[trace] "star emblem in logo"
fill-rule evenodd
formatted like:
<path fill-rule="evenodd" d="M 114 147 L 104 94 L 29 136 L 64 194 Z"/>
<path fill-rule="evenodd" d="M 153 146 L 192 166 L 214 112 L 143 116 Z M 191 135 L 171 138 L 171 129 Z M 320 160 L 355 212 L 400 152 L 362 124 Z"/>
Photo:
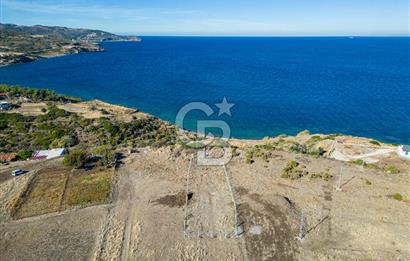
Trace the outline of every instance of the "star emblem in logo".
<path fill-rule="evenodd" d="M 224 97 L 222 102 L 221 103 L 217 103 L 215 104 L 219 109 L 219 111 L 218 116 L 222 116 L 221 115 L 226 113 L 227 115 L 231 116 L 231 112 L 230 109 L 235 105 L 232 103 L 228 103 L 226 97 Z"/>

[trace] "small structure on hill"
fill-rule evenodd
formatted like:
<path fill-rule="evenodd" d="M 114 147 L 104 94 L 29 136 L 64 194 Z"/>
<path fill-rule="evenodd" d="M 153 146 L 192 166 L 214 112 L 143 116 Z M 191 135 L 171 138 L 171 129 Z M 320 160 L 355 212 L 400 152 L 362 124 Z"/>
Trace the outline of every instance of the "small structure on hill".
<path fill-rule="evenodd" d="M 0 101 L 0 111 L 2 111 L 10 109 L 11 107 L 10 103 L 9 103 L 6 101 Z"/>
<path fill-rule="evenodd" d="M 5 154 L 0 154 L 0 161 L 3 162 L 8 162 L 17 160 L 17 155 L 14 153 L 9 153 Z"/>
<path fill-rule="evenodd" d="M 49 159 L 60 157 L 66 154 L 66 149 L 64 148 L 59 148 L 57 149 L 44 150 L 36 151 L 30 159 L 32 160 L 36 160 Z"/>
<path fill-rule="evenodd" d="M 19 96 L 19 101 L 24 102 L 29 102 L 29 103 L 33 102 L 32 99 L 22 96 L 20 98 Z"/>
<path fill-rule="evenodd" d="M 400 145 L 398 148 L 398 154 L 403 157 L 409 159 L 410 159 L 410 145 Z"/>

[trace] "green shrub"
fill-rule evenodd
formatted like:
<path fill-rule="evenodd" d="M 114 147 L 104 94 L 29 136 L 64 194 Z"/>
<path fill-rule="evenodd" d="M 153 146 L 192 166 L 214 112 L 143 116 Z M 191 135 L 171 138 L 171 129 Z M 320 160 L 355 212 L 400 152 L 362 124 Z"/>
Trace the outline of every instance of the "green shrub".
<path fill-rule="evenodd" d="M 26 160 L 32 156 L 33 151 L 27 150 L 22 150 L 17 153 L 17 157 L 21 160 Z"/>
<path fill-rule="evenodd" d="M 5 129 L 9 126 L 14 126 L 19 123 L 24 122 L 29 122 L 33 120 L 33 117 L 25 116 L 22 115 L 17 113 L 0 113 L 0 129 Z"/>
<path fill-rule="evenodd" d="M 77 144 L 78 141 L 77 140 L 75 136 L 72 136 L 66 135 L 59 138 L 57 138 L 53 140 L 49 146 L 51 148 L 64 148 L 71 147 Z"/>
<path fill-rule="evenodd" d="M 113 148 L 107 145 L 101 145 L 93 150 L 93 154 L 95 154 L 101 156 L 101 160 L 100 161 L 103 166 L 107 166 L 112 165 L 115 163 L 115 155 L 113 151 Z"/>
<path fill-rule="evenodd" d="M 290 171 L 299 166 L 300 165 L 297 161 L 293 160 L 291 161 L 289 161 L 286 166 L 285 165 L 284 171 Z"/>
<path fill-rule="evenodd" d="M 18 86 L 14 86 L 2 84 L 0 84 L 0 92 L 3 93 L 7 93 L 9 97 L 14 97 L 23 96 L 31 99 L 35 101 L 55 101 L 68 102 L 66 101 L 76 102 L 80 100 L 80 99 L 57 94 L 53 91 L 45 89 L 35 89 L 22 87 Z"/>
<path fill-rule="evenodd" d="M 322 179 L 326 181 L 330 180 L 330 179 L 334 176 L 330 174 L 329 171 L 323 171 L 325 172 L 321 172 L 311 173 L 310 176 L 313 180 L 314 179 L 318 178 Z"/>
<path fill-rule="evenodd" d="M 255 148 L 259 149 L 263 149 L 269 151 L 275 150 L 275 145 L 272 143 L 263 143 L 265 144 L 255 145 Z"/>
<path fill-rule="evenodd" d="M 399 201 L 403 200 L 403 196 L 399 193 L 396 193 L 392 195 L 392 198 Z"/>
<path fill-rule="evenodd" d="M 400 172 L 400 171 L 397 167 L 393 165 L 389 165 L 386 169 L 386 172 L 392 174 L 396 174 Z"/>
<path fill-rule="evenodd" d="M 357 160 L 353 161 L 354 164 L 362 166 L 366 166 L 366 162 L 364 160 L 360 159 L 355 159 Z"/>
<path fill-rule="evenodd" d="M 306 175 L 309 173 L 305 170 L 301 170 L 301 168 L 306 168 L 306 166 L 302 165 L 300 165 L 297 161 L 293 160 L 291 162 L 290 160 L 282 171 L 281 177 L 284 178 L 293 180 L 301 178 L 305 175 Z"/>
<path fill-rule="evenodd" d="M 323 156 L 326 152 L 322 147 L 319 147 L 317 150 L 313 149 L 309 149 L 307 153 L 308 154 L 314 156 L 319 157 Z"/>
<path fill-rule="evenodd" d="M 63 161 L 64 165 L 73 167 L 77 168 L 81 168 L 82 167 L 88 162 L 89 158 L 89 156 L 85 150 L 84 150 L 76 149 L 78 150 L 73 150 L 66 154 Z"/>
<path fill-rule="evenodd" d="M 305 146 L 307 145 L 303 145 L 299 143 L 296 142 L 292 144 L 290 148 L 290 151 L 298 153 L 306 154 L 308 151 L 307 147 Z"/>

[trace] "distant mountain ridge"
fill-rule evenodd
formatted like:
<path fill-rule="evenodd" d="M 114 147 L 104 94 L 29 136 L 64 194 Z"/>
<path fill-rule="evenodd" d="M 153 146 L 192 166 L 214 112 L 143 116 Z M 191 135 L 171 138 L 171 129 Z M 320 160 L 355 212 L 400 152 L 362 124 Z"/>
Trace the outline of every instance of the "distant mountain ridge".
<path fill-rule="evenodd" d="M 27 26 L 23 26 L 12 24 L 0 24 L 0 31 L 8 31 L 18 33 L 36 35 L 46 35 L 50 36 L 55 37 L 62 40 L 81 41 L 96 42 L 109 41 L 140 41 L 140 38 L 133 36 L 126 36 L 118 35 L 107 32 L 101 30 L 85 29 L 78 29 L 56 26 L 45 26 L 41 25 Z"/>
<path fill-rule="evenodd" d="M 142 40 L 138 37 L 134 36 L 122 36 L 99 30 L 85 29 L 78 29 L 56 26 L 44 26 L 40 25 L 30 26 L 23 26 L 11 24 L 0 24 L 0 66 L 28 62 L 43 58 L 83 52 L 91 52 L 104 51 L 99 45 L 100 42 L 109 41 L 132 41 L 137 42 Z"/>

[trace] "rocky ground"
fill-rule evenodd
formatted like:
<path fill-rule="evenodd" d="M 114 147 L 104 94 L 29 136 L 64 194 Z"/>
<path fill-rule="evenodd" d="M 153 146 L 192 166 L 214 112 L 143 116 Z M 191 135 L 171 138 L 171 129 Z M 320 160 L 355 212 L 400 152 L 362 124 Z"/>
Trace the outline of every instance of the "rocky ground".
<path fill-rule="evenodd" d="M 190 151 L 171 148 L 154 149 L 146 148 L 127 155 L 122 164 L 115 172 L 113 182 L 114 186 L 111 204 L 78 208 L 20 219 L 3 218 L 0 227 L 0 249 L 4 260 L 54 259 L 75 260 L 329 260 L 408 260 L 410 256 L 409 198 L 409 178 L 410 162 L 389 155 L 402 163 L 401 168 L 405 170 L 397 174 L 389 174 L 380 169 L 368 168 L 341 161 L 275 150 L 268 161 L 256 158 L 253 164 L 246 164 L 243 150 L 227 164 L 229 183 L 233 187 L 234 199 L 230 198 L 230 191 L 222 166 L 198 166 L 193 158 L 188 176 L 188 171 L 192 155 Z M 281 178 L 282 170 L 291 159 L 302 163 L 310 173 L 328 170 L 333 177 L 327 180 L 305 176 L 296 180 Z M 14 192 L 21 190 L 29 180 L 29 176 L 22 176 L 17 179 L 8 179 L 0 183 L 0 188 L 13 187 Z M 235 228 L 234 200 L 237 205 L 237 216 L 243 232 L 238 238 L 229 233 Z M 299 234 L 301 211 L 305 217 L 302 241 L 295 239 Z M 10 193 L 2 193 L 0 197 L 0 204 L 7 204 Z M 339 182 L 339 173 L 342 168 L 341 191 L 335 189 Z M 399 200 L 393 198 L 394 193 L 400 193 L 403 198 Z"/>
<path fill-rule="evenodd" d="M 21 52 L 9 51 L 0 51 L 0 66 L 4 66 L 14 64 L 26 63 L 40 59 L 66 55 L 69 54 L 76 54 L 82 52 L 98 52 L 104 50 L 97 45 L 83 43 L 74 45 L 71 43 L 59 43 L 59 44 L 49 48 L 40 53 Z"/>

